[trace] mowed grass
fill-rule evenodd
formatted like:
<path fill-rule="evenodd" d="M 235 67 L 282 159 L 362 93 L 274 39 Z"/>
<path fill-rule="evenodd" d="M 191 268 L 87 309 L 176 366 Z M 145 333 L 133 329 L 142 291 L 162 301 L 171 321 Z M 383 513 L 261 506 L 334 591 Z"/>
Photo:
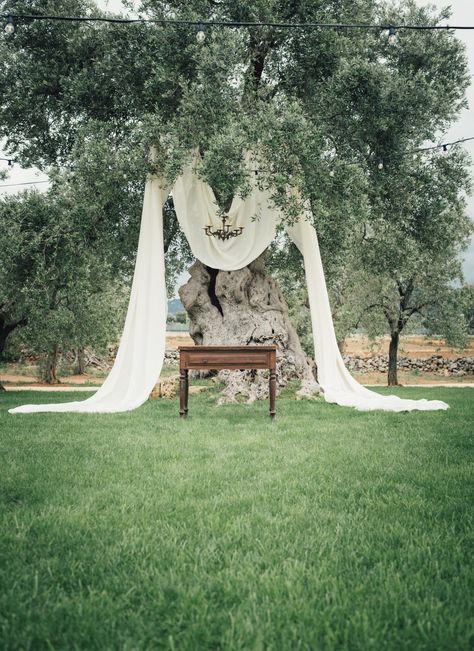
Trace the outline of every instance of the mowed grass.
<path fill-rule="evenodd" d="M 6 393 L 0 396 L 1 510 L 0 571 L 0 649 L 115 650 L 163 649 L 197 651 L 206 649 L 241 650 L 468 650 L 473 645 L 472 478 L 473 389 L 419 389 L 397 389 L 399 396 L 444 399 L 452 406 L 447 412 L 364 413 L 319 402 L 297 402 L 285 396 L 277 401 L 277 421 L 270 423 L 267 404 L 215 406 L 212 392 L 190 396 L 189 420 L 179 421 L 177 401 L 148 402 L 136 412 L 112 415 L 44 414 L 10 416 L 5 409 L 26 402 L 81 399 L 85 394 Z"/>

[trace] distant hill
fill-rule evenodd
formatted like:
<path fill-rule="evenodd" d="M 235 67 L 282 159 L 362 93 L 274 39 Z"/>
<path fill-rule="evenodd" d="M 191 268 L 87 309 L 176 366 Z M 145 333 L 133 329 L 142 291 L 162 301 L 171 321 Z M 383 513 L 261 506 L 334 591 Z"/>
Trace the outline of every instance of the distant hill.
<path fill-rule="evenodd" d="M 185 311 L 184 308 L 183 304 L 181 302 L 178 298 L 176 298 L 168 300 L 168 314 L 170 314 L 175 315 L 176 313 Z"/>

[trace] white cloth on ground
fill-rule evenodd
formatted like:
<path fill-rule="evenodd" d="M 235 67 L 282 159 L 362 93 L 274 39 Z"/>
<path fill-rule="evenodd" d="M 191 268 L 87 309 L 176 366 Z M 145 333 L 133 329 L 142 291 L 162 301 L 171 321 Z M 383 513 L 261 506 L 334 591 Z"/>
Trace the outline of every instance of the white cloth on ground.
<path fill-rule="evenodd" d="M 155 177 L 146 181 L 137 254 L 129 304 L 124 327 L 117 355 L 113 367 L 105 381 L 94 395 L 82 401 L 48 404 L 25 405 L 11 409 L 9 413 L 54 412 L 81 412 L 100 413 L 128 411 L 139 407 L 148 397 L 160 373 L 164 357 L 165 347 L 167 307 L 167 297 L 165 279 L 163 240 L 162 207 L 169 194 L 169 190 L 164 188 L 159 179 Z"/>

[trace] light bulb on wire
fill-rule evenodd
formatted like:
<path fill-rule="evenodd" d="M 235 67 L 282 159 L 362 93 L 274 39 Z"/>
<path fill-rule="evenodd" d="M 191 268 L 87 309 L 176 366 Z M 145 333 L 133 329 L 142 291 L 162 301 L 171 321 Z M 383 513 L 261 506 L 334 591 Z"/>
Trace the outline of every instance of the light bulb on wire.
<path fill-rule="evenodd" d="M 443 144 L 442 147 L 442 151 L 445 156 L 448 152 L 448 146 L 445 144 Z"/>
<path fill-rule="evenodd" d="M 198 43 L 203 43 L 206 37 L 203 24 L 199 24 L 197 30 L 196 35 L 196 39 Z"/>
<path fill-rule="evenodd" d="M 10 35 L 14 33 L 15 29 L 15 28 L 12 16 L 8 16 L 7 23 L 4 30 L 6 34 L 8 34 Z"/>
<path fill-rule="evenodd" d="M 389 27 L 388 42 L 391 46 L 396 45 L 397 41 L 397 35 L 395 27 L 391 26 Z"/>
<path fill-rule="evenodd" d="M 382 160 L 380 160 L 377 167 L 378 167 L 379 170 L 383 170 L 384 168 L 384 164 Z"/>

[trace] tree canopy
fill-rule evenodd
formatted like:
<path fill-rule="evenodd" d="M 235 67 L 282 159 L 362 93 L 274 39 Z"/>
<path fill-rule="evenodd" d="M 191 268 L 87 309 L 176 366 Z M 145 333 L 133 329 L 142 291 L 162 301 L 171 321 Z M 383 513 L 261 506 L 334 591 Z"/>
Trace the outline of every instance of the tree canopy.
<path fill-rule="evenodd" d="M 174 179 L 192 147 L 199 147 L 203 156 L 201 173 L 210 184 L 224 207 L 235 192 L 245 192 L 249 187 L 240 163 L 244 149 L 258 149 L 261 159 L 259 178 L 271 188 L 290 219 L 296 210 L 288 201 L 285 190 L 290 179 L 311 202 L 323 243 L 330 248 L 384 196 L 383 184 L 371 182 L 382 159 L 385 166 L 398 166 L 409 151 L 447 126 L 463 105 L 468 76 L 463 46 L 451 32 L 400 32 L 396 46 L 389 45 L 387 35 L 377 30 L 288 30 L 271 27 L 238 28 L 210 27 L 203 43 L 197 43 L 193 26 L 140 24 L 126 25 L 36 21 L 19 23 L 14 34 L 0 40 L 0 133 L 6 140 L 8 150 L 23 164 L 77 166 L 127 168 L 127 184 L 142 183 L 150 144 L 161 144 L 159 162 L 167 176 Z M 417 7 L 412 0 L 402 0 L 395 5 L 375 0 L 318 2 L 199 0 L 168 2 L 145 0 L 138 10 L 144 17 L 241 21 L 407 23 L 434 24 L 446 15 Z M 28 13 L 101 15 L 95 4 L 81 0 L 37 1 L 27 4 Z M 26 11 L 23 1 L 3 0 L 3 13 Z M 130 219 L 131 211 L 120 205 L 121 219 Z"/>

